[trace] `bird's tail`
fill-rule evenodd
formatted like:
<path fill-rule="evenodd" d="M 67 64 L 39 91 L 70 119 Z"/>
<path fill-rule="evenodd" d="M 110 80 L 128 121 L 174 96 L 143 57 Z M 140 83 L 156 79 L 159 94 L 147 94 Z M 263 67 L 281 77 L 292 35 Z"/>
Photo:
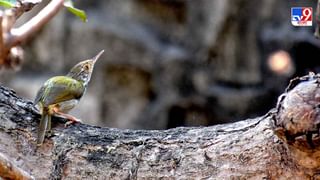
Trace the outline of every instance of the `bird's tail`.
<path fill-rule="evenodd" d="M 47 111 L 43 111 L 42 114 L 39 127 L 38 132 L 37 142 L 37 146 L 41 146 L 44 140 L 46 133 L 47 129 L 48 131 L 48 126 L 50 125 L 51 121 L 51 116 Z"/>

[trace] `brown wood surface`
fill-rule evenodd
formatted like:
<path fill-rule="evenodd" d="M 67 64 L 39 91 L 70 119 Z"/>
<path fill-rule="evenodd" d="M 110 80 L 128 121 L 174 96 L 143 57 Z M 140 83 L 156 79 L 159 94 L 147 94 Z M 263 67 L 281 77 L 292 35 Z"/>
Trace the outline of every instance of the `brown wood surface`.
<path fill-rule="evenodd" d="M 40 116 L 34 107 L 32 102 L 17 96 L 14 91 L 4 87 L 0 87 L 0 151 L 16 165 L 37 179 L 122 179 L 147 179 L 151 178 L 158 179 L 162 178 L 167 179 L 303 179 L 317 176 L 317 170 L 309 169 L 298 164 L 292 157 L 289 148 L 274 134 L 271 116 L 265 116 L 233 123 L 208 127 L 184 127 L 165 130 L 125 130 L 110 128 L 104 128 L 82 124 L 71 125 L 65 128 L 63 119 L 55 118 L 51 137 L 47 137 L 43 145 L 37 149 L 35 140 Z"/>

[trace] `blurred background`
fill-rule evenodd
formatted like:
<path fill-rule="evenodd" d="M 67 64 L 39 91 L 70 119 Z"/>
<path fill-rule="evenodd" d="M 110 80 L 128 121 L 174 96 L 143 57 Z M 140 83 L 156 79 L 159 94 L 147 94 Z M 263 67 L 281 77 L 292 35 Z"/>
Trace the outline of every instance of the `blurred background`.
<path fill-rule="evenodd" d="M 108 0 L 101 1 L 75 0 L 75 6 L 86 11 L 89 22 L 84 23 L 64 9 L 24 46 L 26 59 L 18 72 L 8 71 L 2 72 L 0 78 L 1 84 L 12 88 L 21 96 L 33 100 L 37 91 L 46 80 L 53 76 L 66 74 L 72 66 L 82 60 L 90 58 L 97 54 L 100 50 L 105 49 L 105 53 L 98 61 L 86 94 L 78 105 L 71 113 L 86 123 L 95 125 L 122 128 L 143 129 L 164 129 L 182 126 L 205 126 L 231 122 L 263 115 L 275 105 L 278 95 L 282 93 L 291 78 L 304 75 L 311 71 L 317 72 L 320 66 L 320 41 L 314 37 L 316 1 L 298 0 L 285 1 L 271 0 Z M 313 27 L 295 27 L 291 25 L 290 9 L 295 6 L 313 7 Z M 21 22 L 31 18 L 45 3 L 22 16 Z"/>

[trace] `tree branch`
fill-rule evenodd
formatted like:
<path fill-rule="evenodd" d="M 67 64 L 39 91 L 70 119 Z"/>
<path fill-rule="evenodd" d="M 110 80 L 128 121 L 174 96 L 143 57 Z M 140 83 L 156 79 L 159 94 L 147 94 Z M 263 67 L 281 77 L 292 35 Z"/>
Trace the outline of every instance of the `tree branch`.
<path fill-rule="evenodd" d="M 2 40 L 0 42 L 0 66 L 4 65 L 7 67 L 16 68 L 23 59 L 23 51 L 18 45 L 27 40 L 31 36 L 38 31 L 57 14 L 62 7 L 65 0 L 53 0 L 34 17 L 24 24 L 17 28 L 12 28 L 18 18 L 25 12 L 30 10 L 37 4 L 41 2 L 41 0 L 25 0 L 23 1 L 18 1 L 15 7 L 7 10 L 3 14 L 3 18 L 1 24 L 0 24 Z"/>
<path fill-rule="evenodd" d="M 32 102 L 19 97 L 11 90 L 0 86 L 0 149 L 7 157 L 19 159 L 21 163 L 20 167 L 38 179 L 89 179 L 148 179 L 152 178 L 183 179 L 276 179 L 280 177 L 284 179 L 314 179 L 319 178 L 318 168 L 320 147 L 319 130 L 317 111 L 319 100 L 320 75 L 310 74 L 292 81 L 285 92 L 279 99 L 278 106 L 265 116 L 229 124 L 206 127 L 184 127 L 165 130 L 123 130 L 111 128 L 104 128 L 82 124 L 77 124 L 64 128 L 65 119 L 53 118 L 53 133 L 50 137 L 46 137 L 44 144 L 37 150 L 36 141 L 37 129 L 40 117 Z"/>
<path fill-rule="evenodd" d="M 53 1 L 52 1 L 44 8 L 34 17 L 30 20 L 18 28 L 12 29 L 5 42 L 5 46 L 8 47 L 12 47 L 17 45 L 24 41 L 33 34 L 38 31 L 48 22 L 56 15 L 63 6 L 64 0 L 55 0 Z"/>
<path fill-rule="evenodd" d="M 2 28 L 4 33 L 8 33 L 13 27 L 13 26 L 16 22 L 16 21 L 23 13 L 28 11 L 32 9 L 32 7 L 42 1 L 39 0 L 38 2 L 34 2 L 24 1 L 23 2 L 19 1 L 14 5 L 16 6 L 10 9 L 6 9 L 4 15 L 5 13 L 5 21 Z"/>

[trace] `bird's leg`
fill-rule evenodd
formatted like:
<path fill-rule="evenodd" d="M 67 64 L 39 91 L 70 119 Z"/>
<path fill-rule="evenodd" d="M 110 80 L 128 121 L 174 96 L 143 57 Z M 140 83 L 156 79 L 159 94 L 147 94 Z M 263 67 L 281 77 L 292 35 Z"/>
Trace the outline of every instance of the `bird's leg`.
<path fill-rule="evenodd" d="M 51 118 L 52 118 L 50 114 L 49 117 L 49 118 L 46 131 L 47 137 L 50 137 L 52 135 L 51 132 L 52 134 L 51 129 Z"/>
<path fill-rule="evenodd" d="M 66 124 L 66 126 L 70 124 L 77 123 L 81 123 L 81 120 L 74 117 L 74 116 L 61 112 L 58 107 L 53 107 L 53 109 L 52 109 L 54 113 L 62 116 L 69 120 Z"/>

